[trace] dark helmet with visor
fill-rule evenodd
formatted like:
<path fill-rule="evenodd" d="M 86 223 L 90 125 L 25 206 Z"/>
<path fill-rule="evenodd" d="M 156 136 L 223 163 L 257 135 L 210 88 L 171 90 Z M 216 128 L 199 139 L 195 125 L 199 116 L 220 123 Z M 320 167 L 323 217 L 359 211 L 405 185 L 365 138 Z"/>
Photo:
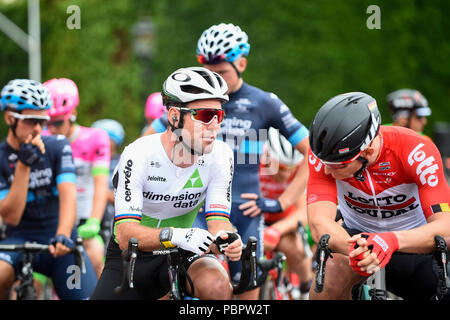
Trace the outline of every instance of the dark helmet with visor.
<path fill-rule="evenodd" d="M 323 162 L 340 163 L 345 162 L 349 162 L 358 158 L 362 151 L 367 148 L 378 133 L 381 122 L 381 117 L 377 105 L 376 100 L 368 94 L 360 92 L 351 92 L 338 95 L 328 100 L 319 110 L 314 118 L 310 128 L 310 143 L 311 151 Z"/>

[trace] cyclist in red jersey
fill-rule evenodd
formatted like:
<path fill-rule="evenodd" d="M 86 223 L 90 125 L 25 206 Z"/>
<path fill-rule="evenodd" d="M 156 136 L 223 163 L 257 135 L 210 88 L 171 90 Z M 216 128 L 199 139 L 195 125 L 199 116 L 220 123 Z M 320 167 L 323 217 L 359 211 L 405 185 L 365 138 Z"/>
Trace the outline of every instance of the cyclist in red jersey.
<path fill-rule="evenodd" d="M 435 294 L 438 282 L 435 261 L 431 253 L 435 250 L 434 236 L 439 235 L 447 238 L 450 234 L 450 190 L 444 177 L 442 161 L 438 150 L 432 142 L 410 129 L 394 126 L 390 127 L 380 126 L 381 119 L 375 99 L 365 93 L 353 92 L 336 96 L 327 101 L 317 113 L 310 128 L 310 140 L 311 150 L 308 157 L 310 176 L 307 189 L 307 214 L 313 237 L 316 241 L 324 234 L 330 234 L 329 248 L 334 251 L 333 258 L 328 260 L 324 288 L 320 294 L 310 290 L 310 299 L 350 299 L 351 288 L 362 279 L 385 267 L 387 290 L 405 299 L 429 299 Z M 343 218 L 343 225 L 334 222 L 338 202 Z"/>
<path fill-rule="evenodd" d="M 303 195 L 299 197 L 297 202 L 282 212 L 276 213 L 264 213 L 264 221 L 267 226 L 264 230 L 264 252 L 270 252 L 277 250 L 282 252 L 286 255 L 286 259 L 289 271 L 297 275 L 300 279 L 300 283 L 291 283 L 299 287 L 295 288 L 300 291 L 300 299 L 307 300 L 312 282 L 312 256 L 311 249 L 304 244 L 302 237 L 298 231 L 300 221 L 305 228 L 307 226 L 306 209 L 306 192 Z M 277 199 L 284 191 L 293 179 L 303 161 L 303 155 L 294 148 L 286 138 L 279 133 L 279 131 L 271 127 L 268 131 L 268 138 L 263 155 L 259 170 L 261 187 L 261 194 L 265 197 L 271 199 Z"/>

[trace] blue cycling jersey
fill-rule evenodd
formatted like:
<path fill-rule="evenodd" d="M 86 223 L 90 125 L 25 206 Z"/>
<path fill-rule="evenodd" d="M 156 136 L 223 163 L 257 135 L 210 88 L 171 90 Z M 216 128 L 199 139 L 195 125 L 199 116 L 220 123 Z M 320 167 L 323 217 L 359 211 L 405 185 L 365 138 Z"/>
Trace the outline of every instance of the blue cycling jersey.
<path fill-rule="evenodd" d="M 280 130 L 281 134 L 289 140 L 293 147 L 308 136 L 308 129 L 295 118 L 288 107 L 274 94 L 259 89 L 244 82 L 239 90 L 229 95 L 229 101 L 223 105 L 226 115 L 217 138 L 228 143 L 234 152 L 235 167 L 232 188 L 233 202 L 240 201 L 240 193 L 248 192 L 260 194 L 259 171 L 260 157 L 263 151 L 263 146 L 267 138 L 267 128 L 272 127 Z M 165 131 L 167 124 L 167 113 L 162 117 L 154 121 L 151 126 L 155 131 L 160 132 Z"/>
<path fill-rule="evenodd" d="M 19 224 L 16 226 L 7 226 L 7 235 L 10 236 L 17 234 L 38 233 L 47 233 L 53 235 L 56 231 L 58 223 L 59 211 L 59 203 L 57 185 L 63 182 L 76 182 L 75 168 L 70 145 L 66 138 L 61 136 L 42 136 L 42 140 L 45 146 L 45 153 L 40 160 L 33 164 L 31 168 L 26 204 L 24 212 Z M 0 200 L 5 198 L 8 193 L 12 183 L 15 169 L 18 159 L 17 150 L 14 149 L 4 141 L 0 145 Z"/>

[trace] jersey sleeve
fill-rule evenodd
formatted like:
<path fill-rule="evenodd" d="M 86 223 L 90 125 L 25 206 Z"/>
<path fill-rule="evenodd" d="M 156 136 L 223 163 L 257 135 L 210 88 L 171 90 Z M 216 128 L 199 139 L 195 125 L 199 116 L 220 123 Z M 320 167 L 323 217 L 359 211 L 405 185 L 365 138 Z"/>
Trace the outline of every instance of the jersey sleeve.
<path fill-rule="evenodd" d="M 402 157 L 404 162 L 404 167 L 418 187 L 421 204 L 426 218 L 430 217 L 433 213 L 442 212 L 446 212 L 450 213 L 450 208 L 449 204 L 450 198 L 450 189 L 445 178 L 442 160 L 440 153 L 434 143 L 424 138 L 416 139 L 405 139 Z"/>
<path fill-rule="evenodd" d="M 295 146 L 304 139 L 308 137 L 309 131 L 302 123 L 298 121 L 292 113 L 288 106 L 277 97 L 274 93 L 270 93 L 268 98 L 266 100 L 266 104 L 264 112 L 269 116 L 271 126 L 279 130 L 282 135 L 286 137 L 293 146 Z"/>
<path fill-rule="evenodd" d="M 143 186 L 145 182 L 145 160 L 141 154 L 136 149 L 136 145 L 132 145 L 125 148 L 115 169 L 113 179 L 115 206 L 115 211 L 114 230 L 116 225 L 125 222 L 140 222 L 142 218 L 143 198 Z"/>
<path fill-rule="evenodd" d="M 308 182 L 307 187 L 307 203 L 308 205 L 318 201 L 330 201 L 337 204 L 337 190 L 335 181 L 330 175 L 326 175 L 324 171 L 324 166 L 316 156 L 309 150 L 308 156 L 309 174 Z"/>
<path fill-rule="evenodd" d="M 45 147 L 54 155 L 54 164 L 55 170 L 54 175 L 56 178 L 56 184 L 67 182 L 76 183 L 76 173 L 71 146 L 67 139 L 62 135 L 58 135 L 56 136 L 48 136 Z"/>
<path fill-rule="evenodd" d="M 219 153 L 214 166 L 212 166 L 211 175 L 206 193 L 205 212 L 206 221 L 217 220 L 223 220 L 227 221 L 230 220 L 232 182 L 234 169 L 234 160 L 232 150 L 227 144 L 220 141 L 216 141 L 216 147 L 221 146 L 221 150 Z"/>
<path fill-rule="evenodd" d="M 110 156 L 110 142 L 108 134 L 104 131 L 99 129 L 95 129 L 94 138 L 92 142 L 93 143 L 92 164 L 92 176 L 100 175 L 109 176 Z"/>

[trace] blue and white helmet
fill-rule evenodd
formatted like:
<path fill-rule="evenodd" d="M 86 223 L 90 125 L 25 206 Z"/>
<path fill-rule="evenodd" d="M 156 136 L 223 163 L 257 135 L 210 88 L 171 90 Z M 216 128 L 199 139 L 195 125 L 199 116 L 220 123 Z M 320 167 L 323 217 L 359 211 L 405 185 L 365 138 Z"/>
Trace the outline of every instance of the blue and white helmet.
<path fill-rule="evenodd" d="M 3 87 L 0 94 L 1 98 L 0 100 L 1 110 L 11 109 L 15 111 L 21 111 L 25 109 L 44 110 L 48 110 L 53 104 L 49 91 L 40 83 L 36 81 L 27 79 L 16 79 L 8 82 L 8 84 Z"/>
<path fill-rule="evenodd" d="M 248 37 L 246 33 L 239 28 L 241 27 L 230 24 L 221 23 L 221 24 L 212 26 L 204 31 L 200 37 L 197 44 L 197 58 L 200 64 L 215 64 L 224 61 L 233 62 L 239 57 L 248 55 L 250 50 L 250 45 L 248 42 Z"/>
<path fill-rule="evenodd" d="M 111 119 L 102 119 L 94 122 L 91 126 L 93 128 L 98 128 L 103 130 L 107 132 L 110 138 L 114 141 L 117 146 L 119 146 L 123 143 L 125 135 L 125 132 L 123 127 L 118 121 Z"/>

